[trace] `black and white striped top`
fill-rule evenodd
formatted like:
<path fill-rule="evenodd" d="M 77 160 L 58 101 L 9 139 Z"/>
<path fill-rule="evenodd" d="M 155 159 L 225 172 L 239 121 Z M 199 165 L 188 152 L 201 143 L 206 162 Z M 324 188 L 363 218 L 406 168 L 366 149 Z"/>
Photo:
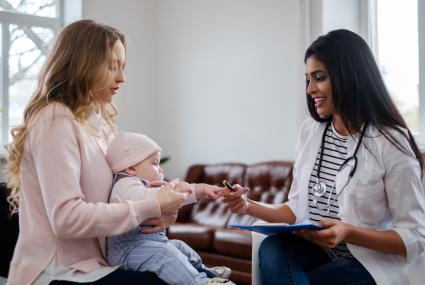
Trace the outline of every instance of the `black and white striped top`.
<path fill-rule="evenodd" d="M 335 178 L 341 165 L 347 157 L 347 138 L 338 134 L 331 123 L 326 131 L 324 144 L 323 147 L 323 156 L 320 174 L 320 178 L 319 182 L 325 183 L 327 191 L 320 197 L 315 196 L 312 189 L 313 185 L 318 181 L 317 171 L 319 163 L 321 149 L 319 149 L 314 167 L 310 179 L 308 188 L 309 194 L 309 218 L 314 221 L 328 220 L 330 219 L 339 220 L 338 214 L 339 210 L 339 204 L 336 198 L 335 182 Z M 333 258 L 344 256 L 350 256 L 351 254 L 345 244 L 341 244 L 329 251 L 330 256 Z M 332 204 L 329 208 L 329 214 L 327 213 L 328 205 Z M 313 202 L 317 200 L 317 204 Z"/>

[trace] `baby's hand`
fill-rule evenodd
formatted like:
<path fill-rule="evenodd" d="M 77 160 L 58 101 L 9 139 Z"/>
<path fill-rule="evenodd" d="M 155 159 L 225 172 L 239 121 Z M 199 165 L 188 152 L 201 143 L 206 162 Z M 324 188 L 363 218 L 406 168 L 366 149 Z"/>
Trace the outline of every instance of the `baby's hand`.
<path fill-rule="evenodd" d="M 193 188 L 190 184 L 184 181 L 179 181 L 175 189 L 175 191 L 182 193 L 187 193 L 188 195 L 192 194 Z"/>
<path fill-rule="evenodd" d="M 215 186 L 207 184 L 196 184 L 195 188 L 196 190 L 196 197 L 199 199 L 203 198 L 212 199 L 216 199 L 222 196 L 223 191 L 227 188 Z"/>
<path fill-rule="evenodd" d="M 157 180 L 153 181 L 148 182 L 148 184 L 146 186 L 150 188 L 160 187 L 166 184 L 168 182 L 164 181 Z"/>

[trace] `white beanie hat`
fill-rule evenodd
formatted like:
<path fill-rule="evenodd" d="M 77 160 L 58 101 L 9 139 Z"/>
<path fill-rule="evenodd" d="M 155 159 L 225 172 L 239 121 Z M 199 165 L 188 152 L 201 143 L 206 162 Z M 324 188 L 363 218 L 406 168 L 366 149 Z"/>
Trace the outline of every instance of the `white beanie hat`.
<path fill-rule="evenodd" d="M 135 165 L 141 162 L 147 158 L 151 155 L 156 152 L 162 152 L 162 149 L 151 139 L 145 135 L 140 134 L 136 133 L 124 132 L 120 132 L 111 142 L 108 147 L 107 151 L 106 158 L 113 172 L 116 173 L 130 167 Z"/>

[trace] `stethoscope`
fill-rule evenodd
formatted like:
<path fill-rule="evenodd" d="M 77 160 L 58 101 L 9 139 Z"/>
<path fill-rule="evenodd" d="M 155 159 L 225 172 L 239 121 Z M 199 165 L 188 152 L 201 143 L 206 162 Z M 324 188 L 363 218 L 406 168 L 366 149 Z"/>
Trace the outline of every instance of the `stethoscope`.
<path fill-rule="evenodd" d="M 338 198 L 339 196 L 348 184 L 353 176 L 356 170 L 358 162 L 357 153 L 365 135 L 365 132 L 367 128 L 367 123 L 365 123 L 362 130 L 361 134 L 353 154 L 345 159 L 339 168 L 338 173 L 342 171 L 344 167 L 349 166 L 349 162 L 352 160 L 354 163 L 349 173 L 348 178 L 346 182 L 339 193 L 335 197 L 331 202 L 331 197 L 335 187 L 336 181 L 333 185 L 329 194 L 328 200 L 325 207 L 320 206 L 317 199 L 313 199 L 313 203 L 319 210 L 324 211 L 329 215 L 330 213 L 330 208 Z M 323 196 L 327 191 L 327 187 L 325 183 L 320 181 L 320 175 L 323 158 L 324 148 L 326 133 L 332 121 L 329 121 L 324 130 L 322 137 L 320 152 L 319 162 L 317 172 L 317 178 L 316 182 L 312 186 L 313 195 L 317 197 Z"/>

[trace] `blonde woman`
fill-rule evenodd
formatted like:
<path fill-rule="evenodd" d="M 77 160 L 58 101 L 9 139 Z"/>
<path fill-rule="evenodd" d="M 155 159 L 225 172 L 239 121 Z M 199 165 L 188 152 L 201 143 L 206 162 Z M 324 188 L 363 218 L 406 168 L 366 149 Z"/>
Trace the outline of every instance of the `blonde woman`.
<path fill-rule="evenodd" d="M 19 212 L 20 233 L 9 272 L 9 284 L 140 284 L 165 284 L 151 273 L 127 271 L 108 266 L 105 260 L 105 237 L 126 232 L 142 223 L 155 225 L 148 231 L 157 231 L 163 229 L 174 220 L 177 211 L 186 196 L 173 191 L 174 184 L 165 184 L 157 195 L 142 201 L 128 201 L 121 203 L 107 204 L 112 182 L 112 174 L 105 157 L 106 146 L 116 133 L 114 122 L 115 110 L 112 104 L 112 96 L 116 95 L 120 86 L 125 81 L 123 72 L 126 61 L 125 37 L 115 29 L 86 19 L 67 26 L 60 34 L 40 74 L 38 86 L 25 110 L 24 123 L 12 130 L 13 141 L 8 147 L 8 185 L 12 189 L 9 198 L 13 212 Z"/>

